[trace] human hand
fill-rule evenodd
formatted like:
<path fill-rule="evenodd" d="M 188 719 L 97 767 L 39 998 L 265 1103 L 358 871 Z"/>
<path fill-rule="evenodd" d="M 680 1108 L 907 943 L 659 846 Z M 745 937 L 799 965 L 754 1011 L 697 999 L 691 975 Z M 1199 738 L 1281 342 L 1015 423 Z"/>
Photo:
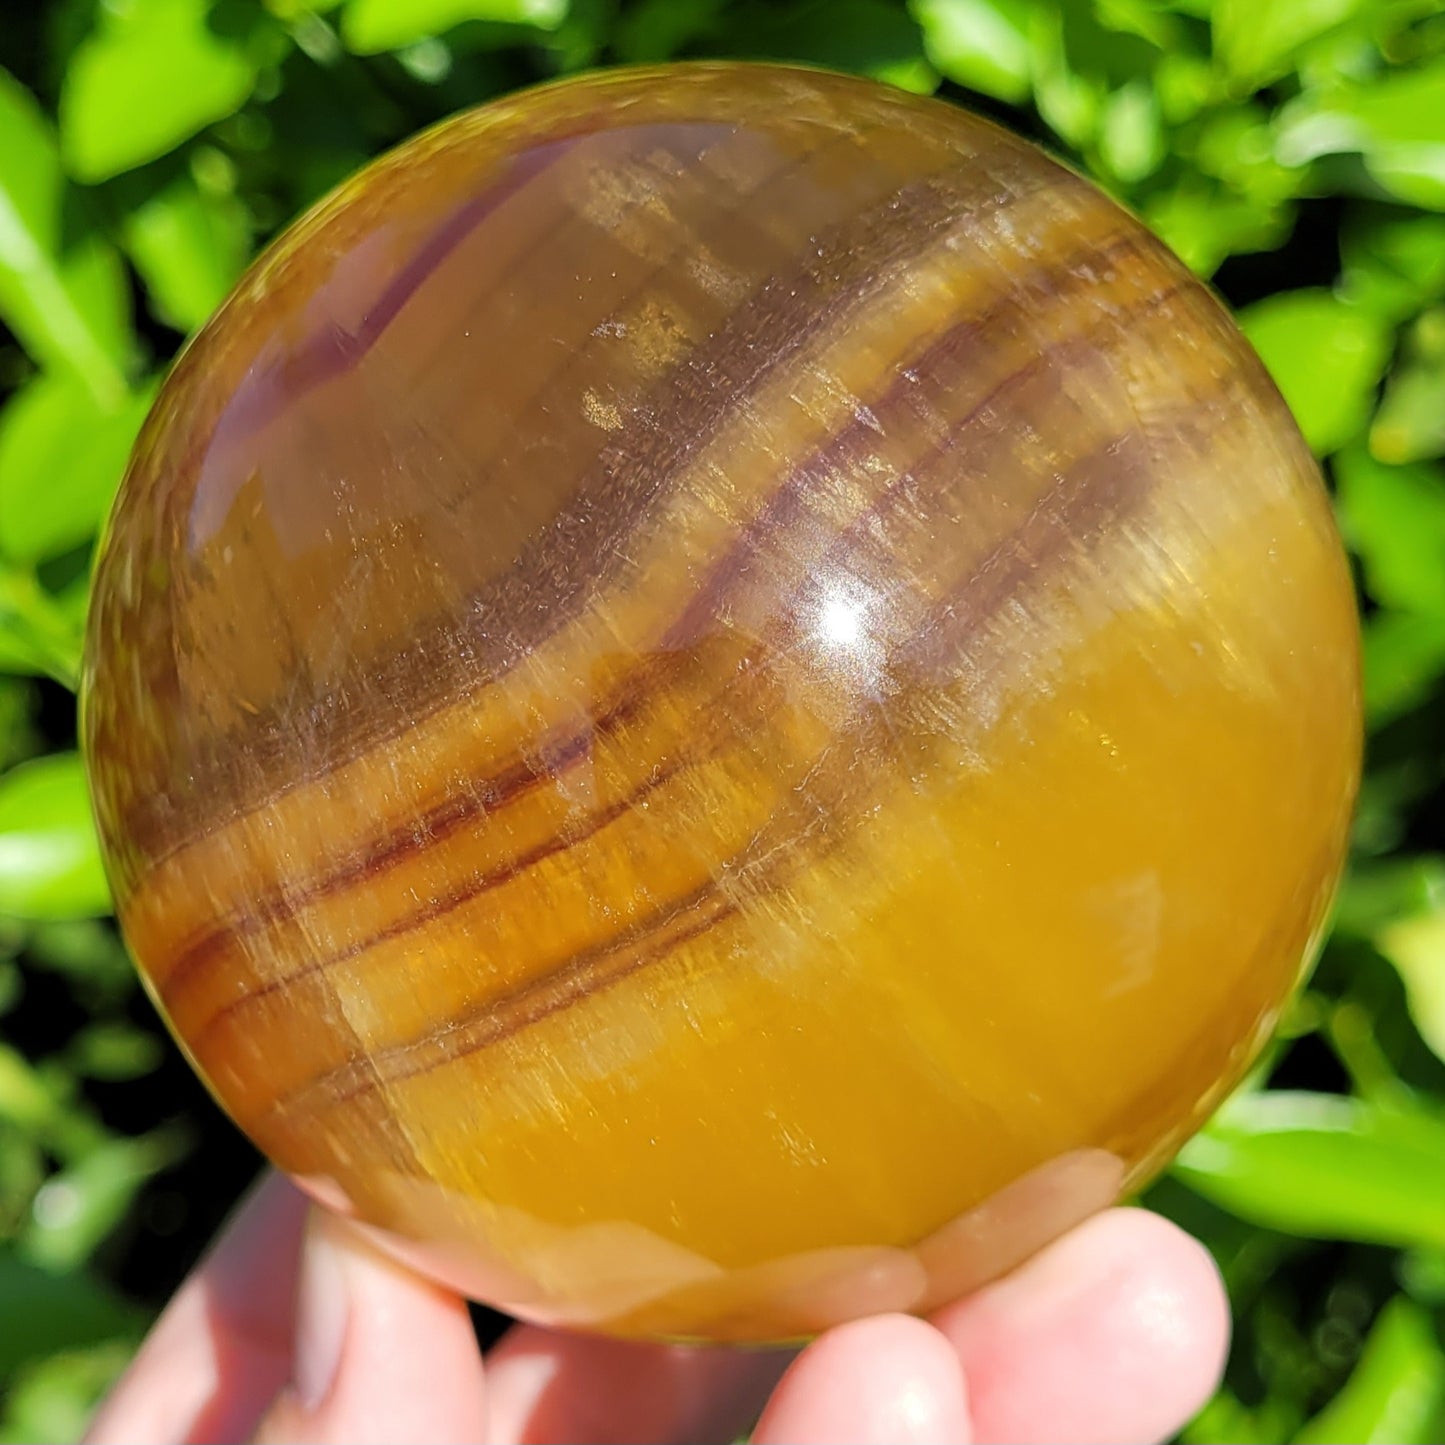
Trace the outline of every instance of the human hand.
<path fill-rule="evenodd" d="M 756 1420 L 755 1445 L 789 1442 L 1120 1442 L 1165 1439 L 1203 1403 L 1216 1384 L 1227 1344 L 1228 1310 L 1216 1270 L 1204 1249 L 1168 1222 L 1139 1209 L 1112 1209 L 1086 1222 L 1005 1278 L 925 1320 L 893 1315 L 865 1319 L 826 1332 L 798 1355 L 630 1344 L 518 1325 L 482 1360 L 464 1302 L 382 1257 L 354 1228 L 309 1206 L 291 1184 L 272 1175 L 255 1191 L 168 1307 L 91 1426 L 90 1445 L 216 1441 L 395 1442 L 731 1441 Z"/>

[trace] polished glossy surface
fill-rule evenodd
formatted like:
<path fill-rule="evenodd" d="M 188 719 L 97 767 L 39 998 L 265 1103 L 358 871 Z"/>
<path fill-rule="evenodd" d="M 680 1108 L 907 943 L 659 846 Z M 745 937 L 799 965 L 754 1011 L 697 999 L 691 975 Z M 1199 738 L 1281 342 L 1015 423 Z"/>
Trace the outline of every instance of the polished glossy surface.
<path fill-rule="evenodd" d="M 98 815 L 125 931 L 161 1009 L 224 1105 L 265 1151 L 327 1201 L 391 1232 L 394 1247 L 474 1294 L 530 1317 L 628 1333 L 743 1339 L 791 1337 L 873 1308 L 921 1309 L 991 1276 L 1148 1176 L 1207 1114 L 1263 1042 L 1319 928 L 1340 862 L 1359 751 L 1355 627 L 1349 582 L 1316 471 L 1274 390 L 1218 305 L 1133 219 L 1035 150 L 958 110 L 857 81 L 777 69 L 716 66 L 605 75 L 525 94 L 456 120 L 381 161 L 303 221 L 261 262 L 175 370 L 139 446 L 98 569 L 83 719 Z"/>

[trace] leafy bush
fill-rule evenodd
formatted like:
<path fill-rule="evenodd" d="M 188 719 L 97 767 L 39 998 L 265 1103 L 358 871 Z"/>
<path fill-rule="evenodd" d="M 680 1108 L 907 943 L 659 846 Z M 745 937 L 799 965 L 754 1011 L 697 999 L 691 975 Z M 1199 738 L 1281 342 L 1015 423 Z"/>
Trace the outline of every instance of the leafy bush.
<path fill-rule="evenodd" d="M 184 336 L 204 320 L 261 242 L 366 158 L 441 115 L 530 81 L 594 65 L 705 55 L 790 58 L 848 69 L 983 107 L 1071 157 L 1134 207 L 1232 302 L 1330 472 L 1360 578 L 1371 745 L 1351 873 L 1323 959 L 1265 1063 L 1150 1198 L 1208 1242 L 1225 1270 L 1236 1309 L 1237 1341 L 1226 1385 L 1186 1438 L 1237 1441 L 1435 1441 L 1445 1424 L 1445 1065 L 1445 840 L 1441 826 L 1445 645 L 1445 14 L 1437 0 L 583 0 L 58 0 L 9 10 L 0 42 L 0 944 L 0 1374 L 0 1439 L 70 1439 L 255 1164 L 162 1039 L 112 931 L 74 743 L 73 706 L 91 548 L 159 375 Z"/>

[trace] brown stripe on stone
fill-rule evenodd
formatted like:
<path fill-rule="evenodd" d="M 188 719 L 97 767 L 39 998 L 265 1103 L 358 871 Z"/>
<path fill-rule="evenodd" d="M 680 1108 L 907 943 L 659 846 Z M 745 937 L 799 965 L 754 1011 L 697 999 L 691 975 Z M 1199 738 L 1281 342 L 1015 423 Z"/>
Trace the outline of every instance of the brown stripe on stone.
<path fill-rule="evenodd" d="M 356 1060 L 299 1088 L 272 1103 L 270 1110 L 307 1111 L 314 1107 L 349 1103 L 374 1089 L 429 1071 L 495 1042 L 636 973 L 648 965 L 664 961 L 674 949 L 703 934 L 737 912 L 740 905 L 713 881 L 683 898 L 672 900 L 630 929 L 594 949 L 570 959 L 544 977 L 485 1003 L 464 1018 L 451 1020 L 431 1034 Z M 750 861 L 783 855 L 771 830 L 755 838 L 731 871 L 741 872 Z M 799 832 L 790 827 L 789 836 L 796 840 Z"/>
<path fill-rule="evenodd" d="M 1117 331 L 1167 309 L 1188 282 L 1176 281 L 1157 291 L 1138 304 L 1118 312 L 1100 314 L 1098 325 L 1089 332 L 1044 345 L 1036 355 L 992 390 L 967 416 L 964 425 L 976 423 L 983 414 L 1005 401 L 1014 388 L 1072 355 L 1085 362 L 1091 355 L 1091 343 L 1104 329 Z M 923 489 L 918 475 L 906 475 L 887 487 L 874 505 L 842 531 L 818 567 L 824 573 L 841 568 L 844 559 L 869 548 L 878 555 L 879 568 L 890 567 L 892 559 L 883 554 L 884 522 L 915 505 Z M 1023 544 L 1023 529 L 1003 537 L 993 555 L 996 559 L 1002 549 Z M 941 460 L 959 440 L 956 428 L 953 435 L 941 441 L 933 451 Z M 1025 526 L 1036 520 L 1032 512 Z M 1043 505 L 1051 493 L 1035 505 Z"/>
<path fill-rule="evenodd" d="M 298 778 L 294 729 L 283 711 L 248 719 L 244 742 L 220 736 L 194 761 L 190 797 L 140 797 L 125 828 L 159 862 L 196 834 L 201 813 L 214 825 L 324 775 L 447 704 L 481 678 L 494 683 L 541 641 L 568 623 L 626 553 L 621 543 L 665 491 L 671 475 L 733 416 L 763 374 L 795 355 L 817 334 L 868 297 L 870 282 L 915 256 L 982 199 L 997 197 L 998 183 L 982 161 L 972 168 L 935 174 L 879 201 L 869 212 L 838 224 L 795 273 L 770 279 L 703 345 L 681 358 L 641 410 L 642 425 L 605 451 L 572 490 L 570 507 L 530 543 L 501 581 L 470 598 L 469 611 L 485 633 L 448 638 L 448 622 L 435 623 L 398 652 L 368 669 L 367 689 L 320 699 L 307 710 L 307 727 L 320 765 Z M 251 792 L 242 798 L 225 796 L 237 748 L 247 757 Z M 1092 194 L 1084 184 L 1062 172 L 1048 181 L 1092 205 Z M 558 585 L 543 618 L 531 603 L 541 577 Z M 1030 175 L 1014 201 L 1044 185 L 1044 178 Z M 528 617 L 530 631 L 508 632 L 506 623 Z M 366 712 L 367 698 L 386 698 L 387 706 Z"/>
<path fill-rule="evenodd" d="M 1085 460 L 1036 503 L 1023 527 L 1003 538 L 969 575 L 936 599 L 912 640 L 899 649 L 898 668 L 914 677 L 941 677 L 947 675 L 947 662 L 976 631 L 980 622 L 996 615 L 1020 593 L 1022 583 L 1057 570 L 1065 562 L 1099 544 L 1107 530 L 1148 498 L 1157 482 L 1147 445 L 1137 431 L 1128 431 Z M 1189 435 L 1182 423 L 1177 436 Z"/>
<path fill-rule="evenodd" d="M 102 833 L 127 842 L 126 854 L 145 854 L 151 863 L 162 862 L 184 846 L 197 827 L 197 814 L 211 822 L 236 816 L 251 806 L 241 779 L 228 776 L 227 759 L 239 757 L 252 767 L 263 758 L 262 772 L 283 773 L 285 753 L 295 745 L 294 731 L 284 725 L 285 701 L 272 719 L 265 711 L 253 711 L 244 723 L 245 741 L 233 754 L 223 737 L 185 760 L 192 790 L 184 794 L 176 782 L 175 757 L 163 754 L 150 764 L 169 785 L 157 788 L 141 777 L 143 760 L 131 756 L 120 775 L 138 779 L 122 809 L 113 807 L 117 799 L 101 798 Z M 223 336 L 232 348 L 255 331 L 257 318 L 265 315 L 258 290 L 286 269 L 299 234 L 308 233 L 314 249 L 320 229 L 328 236 L 340 226 L 343 241 L 354 245 L 357 208 L 311 215 L 283 240 L 222 313 L 220 321 L 233 321 L 229 332 L 221 324 L 206 329 L 180 360 L 167 391 L 186 385 L 206 404 L 221 390 L 200 388 L 196 378 L 211 369 L 223 371 L 227 355 L 211 356 Z M 176 473 L 195 478 L 217 426 L 217 416 L 191 417 L 185 446 L 175 446 L 163 469 L 155 459 L 161 432 L 176 421 L 158 406 L 143 433 L 126 485 L 133 506 L 118 519 L 122 524 L 140 522 L 149 510 L 137 500 L 141 493 L 154 493 Z M 169 585 L 142 608 L 130 600 L 132 615 L 121 621 L 110 620 L 125 588 L 101 588 L 92 629 L 109 640 L 106 647 L 135 646 L 139 629 L 168 630 L 166 646 L 157 635 L 143 648 L 162 667 L 173 657 L 185 609 L 177 604 L 175 585 Z M 860 142 L 870 131 L 866 126 L 854 131 L 820 133 L 821 144 L 790 156 L 786 163 L 765 173 L 757 185 L 727 192 L 731 204 L 718 209 L 718 215 L 752 226 L 747 214 L 766 204 L 766 191 L 797 177 L 806 166 L 833 151 Z M 111 731 L 142 710 L 162 718 L 194 710 L 194 703 L 182 695 L 177 674 L 168 668 L 146 676 L 144 689 L 116 721 L 100 707 L 90 708 L 91 751 L 106 754 Z M 405 647 L 391 656 L 391 670 L 378 661 L 373 690 L 388 699 L 408 665 Z M 312 705 L 312 717 L 319 720 L 329 705 L 351 713 L 365 706 L 364 689 Z M 333 766 L 340 766 L 365 748 L 371 735 L 358 731 L 351 748 L 334 752 Z M 293 768 L 290 780 L 281 777 L 270 796 L 277 796 L 314 778 Z M 568 210 L 552 233 L 553 238 L 589 224 Z M 189 487 L 171 487 L 168 505 L 194 500 L 194 483 Z M 135 545 L 120 534 L 110 539 L 109 548 L 136 557 Z M 576 358 L 571 356 L 540 382 L 544 394 Z M 413 649 L 412 663 L 424 674 L 433 660 L 425 649 Z M 252 315 L 230 318 L 239 301 L 249 297 Z M 643 290 L 668 264 L 666 260 L 638 281 Z M 513 272 L 501 272 L 489 296 L 506 286 Z M 186 530 L 188 517 L 176 515 L 167 529 Z M 412 709 L 413 722 L 427 715 L 419 701 Z M 273 776 L 262 781 L 261 794 L 279 780 Z M 286 611 L 271 600 L 273 614 L 284 617 Z M 536 264 L 538 256 L 528 255 L 528 266 Z M 679 247 L 688 239 L 685 232 L 679 234 Z M 227 799 L 227 783 L 237 795 Z M 338 731 L 344 719 L 334 719 Z"/>
<path fill-rule="evenodd" d="M 579 130 L 573 134 L 552 138 L 511 159 L 502 174 L 486 190 L 454 210 L 398 272 L 361 319 L 354 331 L 331 328 L 313 335 L 309 343 L 295 351 L 271 389 L 254 388 L 225 410 L 225 426 L 249 433 L 270 424 L 282 407 L 293 405 L 309 391 L 360 363 L 381 339 L 398 314 L 435 269 L 482 224 L 579 144 L 594 137 L 596 130 Z M 506 272 L 497 283 L 505 284 Z"/>
<path fill-rule="evenodd" d="M 464 887 L 450 900 L 442 900 L 442 906 L 435 907 L 427 910 L 423 918 L 408 919 L 404 929 L 389 929 L 384 936 L 391 938 L 401 932 L 435 918 L 465 898 L 474 894 L 475 890 Z M 996 571 L 998 559 L 1009 551 L 1009 543 L 1006 542 L 994 551 L 987 560 L 987 564 L 981 567 L 979 576 L 983 577 L 993 571 L 996 579 L 1006 577 L 1005 573 Z M 1035 508 L 1035 515 L 1030 520 L 1037 525 L 1041 516 L 1058 523 L 1059 516 L 1046 517 L 1046 508 L 1041 506 Z M 349 948 L 345 953 L 345 957 L 350 958 L 356 954 L 361 948 Z M 1106 457 L 1104 463 L 1108 468 L 1116 465 L 1112 457 Z M 340 962 L 340 959 L 332 959 L 320 967 L 329 967 L 330 962 Z M 211 1024 L 220 1022 L 220 1016 L 212 1017 Z M 377 938 L 363 946 L 371 946 L 371 942 L 380 942 L 382 938 Z M 578 841 L 578 837 L 575 835 L 567 841 L 572 842 Z M 222 1014 L 230 1014 L 233 1010 L 225 1009 Z M 207 1025 L 207 1032 L 210 1032 L 211 1025 Z M 766 652 L 763 659 L 766 660 Z M 312 972 L 308 969 L 304 972 Z M 290 975 L 293 979 L 296 975 Z M 265 991 L 270 992 L 269 987 Z"/>
<path fill-rule="evenodd" d="M 474 1051 L 665 958 L 679 943 L 698 936 L 737 909 L 717 881 L 682 900 L 667 902 L 646 921 L 510 993 L 479 1004 L 474 1014 L 438 1022 L 433 1034 L 373 1053 L 273 1103 L 272 1108 L 309 1107 L 323 1095 L 334 1105 L 368 1090 L 430 1069 Z M 1026 586 L 1100 538 L 1105 530 L 1151 495 L 1156 460 L 1144 439 L 1132 430 L 1119 435 L 1063 473 L 1031 511 L 1021 531 L 1005 538 L 935 605 L 931 621 L 941 631 L 926 644 L 933 650 L 955 653 Z M 821 858 L 825 847 L 837 846 L 847 828 L 830 828 L 813 852 L 799 846 L 808 831 L 798 825 L 799 816 L 836 819 L 850 789 L 860 784 L 850 759 L 866 749 L 865 740 L 844 730 L 829 752 L 845 759 L 836 790 L 820 797 L 814 785 L 827 776 L 821 762 L 809 772 L 810 788 L 717 872 L 734 879 L 747 873 L 754 884 L 759 864 L 774 859 L 786 875 L 774 879 L 768 869 L 762 885 L 774 889 Z M 886 754 L 895 744 L 896 721 L 881 723 L 876 749 Z M 1195 402 L 1182 412 L 1177 435 L 1186 437 Z M 987 578 L 984 606 L 968 594 Z M 874 704 L 864 701 L 864 724 Z M 867 817 L 866 798 L 855 811 Z M 955 605 L 961 596 L 970 599 L 967 607 Z M 886 705 L 906 713 L 894 699 Z M 685 918 L 695 911 L 697 927 Z M 417 1051 L 424 1061 L 412 1066 Z"/>
<path fill-rule="evenodd" d="M 740 579 L 776 529 L 791 520 L 810 483 L 851 456 L 877 429 L 885 430 L 921 391 L 915 376 L 930 376 L 939 367 L 957 363 L 968 347 L 987 347 L 1019 312 L 1024 300 L 1056 305 L 1093 285 L 1077 275 L 1077 266 L 1085 259 L 1101 266 L 1140 260 L 1138 235 L 1124 234 L 1106 244 L 1091 243 L 1079 251 L 1052 259 L 1016 278 L 1010 290 L 990 306 L 947 327 L 921 353 L 898 371 L 880 397 L 864 400 L 865 416 L 856 416 L 823 447 L 792 468 L 773 495 L 704 578 L 688 608 L 664 636 L 663 649 L 687 646 L 718 614 L 732 585 Z M 1005 376 L 963 416 L 946 421 L 946 435 L 930 450 L 935 456 L 986 409 L 1048 359 L 1046 352 Z M 853 523 L 854 529 L 872 523 L 871 509 Z M 923 390 L 941 390 L 936 382 Z M 1074 284 L 1060 284 L 1059 276 Z"/>
<path fill-rule="evenodd" d="M 670 907 L 660 918 L 646 920 L 624 937 L 574 959 L 541 980 L 497 1000 L 475 1016 L 451 1023 L 448 1029 L 372 1058 L 360 1058 L 337 1072 L 310 1083 L 273 1107 L 305 1107 L 316 1090 L 328 1105 L 348 1104 L 371 1091 L 441 1066 L 498 1041 L 642 970 L 650 964 L 663 961 L 673 950 L 702 935 L 738 911 L 738 904 L 713 885 L 701 889 Z"/>
<path fill-rule="evenodd" d="M 422 819 L 423 826 L 405 836 L 419 842 L 434 840 L 439 835 L 445 835 L 445 815 Z M 540 772 L 534 763 L 523 767 L 520 782 L 525 783 Z M 503 777 L 503 790 L 510 793 L 513 783 L 517 781 L 516 777 Z M 496 795 L 487 796 L 485 792 L 480 802 L 496 802 Z M 554 767 L 560 758 L 554 754 L 547 760 Z M 565 747 L 561 757 L 573 756 Z M 269 919 L 269 913 L 261 913 L 260 920 Z M 288 886 L 288 893 L 295 897 L 296 890 Z M 1026 293 L 1027 282 L 1020 287 L 1020 293 Z M 461 808 L 465 808 L 465 801 L 461 801 Z"/>
<path fill-rule="evenodd" d="M 189 815 L 200 812 L 213 825 L 254 807 L 244 789 L 232 800 L 221 791 L 228 780 L 227 759 L 242 756 L 251 772 L 263 775 L 258 786 L 264 798 L 275 797 L 322 774 L 297 772 L 294 756 L 294 728 L 287 725 L 287 700 L 273 708 L 252 713 L 241 726 L 245 737 L 240 743 L 225 735 L 214 738 L 193 762 L 191 794 L 178 797 L 174 789 L 159 793 L 140 792 L 123 821 L 127 836 L 139 842 L 158 864 L 183 847 L 196 826 Z M 336 694 L 312 705 L 308 724 L 338 734 L 346 724 L 346 719 L 365 707 L 367 691 L 386 698 L 394 697 L 408 675 L 440 674 L 440 661 L 429 643 L 417 641 L 374 663 L 369 670 L 369 688 Z M 765 175 L 756 187 L 738 189 L 720 213 L 731 218 L 761 203 L 770 187 L 786 182 L 823 151 L 853 143 L 855 135 L 835 135 L 819 150 L 807 151 Z M 385 732 L 355 726 L 349 748 L 332 747 L 332 766 L 341 766 Z M 570 355 L 540 380 L 539 392 L 547 392 L 578 358 Z M 483 302 L 499 293 L 514 278 L 511 267 L 499 274 Z M 554 235 L 585 225 L 574 212 L 567 211 Z M 184 459 L 185 471 L 194 476 L 200 471 L 199 443 Z M 670 262 L 666 259 L 639 280 L 639 289 L 647 287 Z M 423 699 L 415 699 L 407 725 L 427 715 Z M 566 532 L 548 540 L 565 555 L 569 538 Z M 580 577 L 586 574 L 586 558 L 579 557 L 569 571 Z M 269 605 L 274 616 L 286 615 L 277 598 Z M 293 754 L 289 778 L 282 776 L 288 751 Z M 171 707 L 183 706 L 178 696 L 172 698 Z M 529 255 L 526 264 L 536 265 L 537 256 Z"/>
<path fill-rule="evenodd" d="M 683 615 L 667 631 L 659 648 L 624 677 L 597 715 L 586 718 L 577 728 L 541 743 L 536 759 L 514 758 L 488 778 L 473 780 L 468 791 L 454 794 L 406 828 L 372 841 L 364 852 L 311 883 L 288 884 L 284 899 L 256 899 L 253 910 L 228 920 L 185 947 L 164 976 L 162 995 L 173 1001 L 196 974 L 222 958 L 237 936 L 251 935 L 329 895 L 354 887 L 564 773 L 586 756 L 599 737 L 608 737 L 635 718 L 675 669 L 707 620 L 718 615 L 772 528 L 780 525 L 818 470 L 837 463 L 877 425 L 888 426 L 898 405 L 918 391 L 917 383 L 901 375 L 868 404 L 869 422 L 856 419 L 806 459 L 794 464 L 760 512 L 705 576 Z M 1040 268 L 996 304 L 953 325 L 908 366 L 924 375 L 947 363 L 956 363 L 969 347 L 989 344 L 994 328 L 1011 320 L 1023 295 L 1044 291 L 1057 304 L 1072 293 L 1049 278 L 1053 268 L 1069 268 L 1079 258 L 1070 256 Z M 998 403 L 1051 359 L 1047 350 L 1001 380 L 962 417 L 947 420 L 947 434 L 927 453 L 936 461 L 983 410 Z M 513 876 L 513 871 L 499 870 L 449 894 L 424 916 L 434 916 Z M 827 564 L 856 544 L 879 517 L 869 510 L 833 544 Z M 622 810 L 612 808 L 568 836 L 566 846 L 590 835 Z M 1102 262 L 1128 258 L 1134 246 L 1125 238 L 1098 251 Z M 1171 287 L 1125 315 L 1125 320 L 1167 304 L 1175 292 Z M 558 851 L 550 845 L 527 854 L 522 867 Z M 886 496 L 900 497 L 903 484 L 894 482 L 874 508 L 886 508 Z M 796 595 L 782 608 L 785 615 L 794 611 L 800 599 Z M 1117 325 L 1120 317 L 1103 317 L 1098 325 Z M 351 957 L 362 949 L 353 947 L 338 957 Z M 1058 344 L 1079 345 L 1077 337 Z"/>
<path fill-rule="evenodd" d="M 560 833 L 500 866 L 472 876 L 428 900 L 424 907 L 390 926 L 282 976 L 278 976 L 218 1009 L 193 1035 L 194 1047 L 203 1051 L 211 1031 L 253 1001 L 289 987 L 304 978 L 329 971 L 382 944 L 401 937 L 443 917 L 463 905 L 508 882 L 538 864 L 586 840 L 628 812 L 644 804 L 647 798 L 689 767 L 710 754 L 699 746 L 695 753 L 685 750 L 668 765 L 656 770 L 635 791 L 589 817 L 583 827 L 572 833 Z M 208 942 L 227 943 L 227 935 L 212 935 Z M 171 978 L 161 996 L 169 996 Z"/>

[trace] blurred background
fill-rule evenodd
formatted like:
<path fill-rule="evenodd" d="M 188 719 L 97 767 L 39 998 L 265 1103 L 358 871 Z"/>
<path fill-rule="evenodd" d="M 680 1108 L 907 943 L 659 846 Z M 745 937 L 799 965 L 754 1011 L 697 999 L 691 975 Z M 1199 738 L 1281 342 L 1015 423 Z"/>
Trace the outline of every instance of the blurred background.
<path fill-rule="evenodd" d="M 1327 468 L 1360 585 L 1370 745 L 1351 870 L 1321 962 L 1261 1068 L 1147 1199 L 1209 1245 L 1231 1287 L 1237 1338 L 1224 1388 L 1182 1438 L 1196 1442 L 1433 1442 L 1445 1432 L 1445 495 L 1445 0 L 414 0 L 12 0 L 0 5 L 0 1441 L 69 1441 L 258 1166 L 254 1154 L 210 1103 L 152 1017 L 111 924 L 75 745 L 74 697 L 92 546 L 158 378 L 258 248 L 329 187 L 416 128 L 514 87 L 589 67 L 689 56 L 778 57 L 856 71 L 989 112 L 1083 168 L 1141 214 L 1237 311 Z"/>

